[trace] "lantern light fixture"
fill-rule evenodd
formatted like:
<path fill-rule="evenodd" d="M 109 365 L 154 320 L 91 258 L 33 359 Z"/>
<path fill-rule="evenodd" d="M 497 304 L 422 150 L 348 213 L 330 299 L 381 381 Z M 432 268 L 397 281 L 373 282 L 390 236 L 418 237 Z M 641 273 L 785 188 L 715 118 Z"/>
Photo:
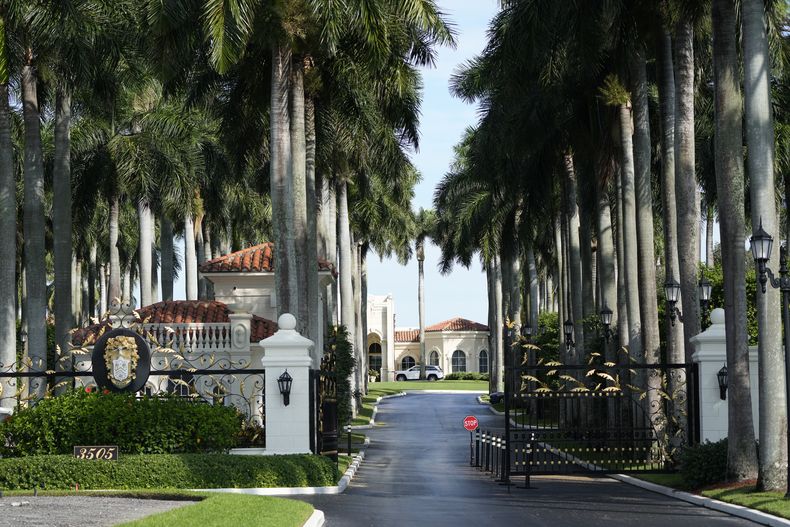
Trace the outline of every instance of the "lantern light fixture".
<path fill-rule="evenodd" d="M 293 379 L 286 369 L 284 373 L 279 376 L 277 380 L 278 386 L 280 392 L 283 397 L 284 405 L 288 407 L 290 400 L 290 396 L 292 385 Z"/>

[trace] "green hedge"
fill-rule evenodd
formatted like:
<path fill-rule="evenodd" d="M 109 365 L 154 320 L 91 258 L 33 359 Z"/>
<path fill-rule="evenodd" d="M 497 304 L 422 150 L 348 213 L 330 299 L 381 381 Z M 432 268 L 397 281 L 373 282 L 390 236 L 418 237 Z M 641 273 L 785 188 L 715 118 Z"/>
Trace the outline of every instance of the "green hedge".
<path fill-rule="evenodd" d="M 269 456 L 243 456 L 223 454 L 157 454 L 153 455 L 121 455 L 117 461 L 80 460 L 67 455 L 50 455 L 0 459 L 0 489 L 8 490 L 41 489 L 68 489 L 79 483 L 80 489 L 180 489 L 314 486 L 336 485 L 335 465 L 326 457 L 307 455 Z"/>
<path fill-rule="evenodd" d="M 133 395 L 89 392 L 79 389 L 62 395 L 42 400 L 36 406 L 20 410 L 0 426 L 0 452 L 5 457 L 71 453 L 74 445 L 117 445 L 122 453 L 131 454 L 154 453 L 178 453 L 224 451 L 236 446 L 242 427 L 242 417 L 234 408 L 221 405 L 213 405 L 175 397 L 146 397 L 137 399 Z"/>
<path fill-rule="evenodd" d="M 481 380 L 485 381 L 489 380 L 489 373 L 465 372 L 454 372 L 448 374 L 443 378 L 446 380 Z"/>
<path fill-rule="evenodd" d="M 714 442 L 707 442 L 685 449 L 682 457 L 681 474 L 685 483 L 692 489 L 700 488 L 710 484 L 719 483 L 727 480 L 727 438 Z"/>

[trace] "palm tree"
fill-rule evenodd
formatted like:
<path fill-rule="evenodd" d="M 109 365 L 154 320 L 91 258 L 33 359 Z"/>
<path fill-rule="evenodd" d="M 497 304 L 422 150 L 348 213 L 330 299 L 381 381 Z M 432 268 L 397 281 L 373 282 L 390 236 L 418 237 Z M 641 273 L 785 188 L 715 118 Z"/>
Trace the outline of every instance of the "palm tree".
<path fill-rule="evenodd" d="M 415 251 L 418 265 L 418 303 L 419 325 L 420 363 L 420 379 L 425 379 L 425 369 L 427 357 L 425 345 L 425 305 L 424 276 L 425 244 L 426 238 L 433 237 L 436 226 L 436 217 L 434 211 L 420 208 L 417 214 L 416 219 Z"/>
<path fill-rule="evenodd" d="M 769 80 L 771 60 L 766 32 L 765 3 L 761 0 L 744 0 L 741 4 L 741 13 L 744 68 L 745 122 L 748 173 L 750 178 L 751 225 L 762 225 L 767 232 L 777 235 L 780 231 L 776 207 L 776 189 L 774 177 L 774 131 Z M 778 289 L 767 288 L 765 294 L 757 287 L 757 306 L 759 362 L 760 440 L 758 489 L 777 492 L 787 487 L 787 474 L 783 467 L 787 465 L 787 428 L 782 424 L 786 421 L 784 356 L 781 339 L 780 298 Z"/>
<path fill-rule="evenodd" d="M 720 207 L 728 213 L 721 216 L 722 263 L 724 278 L 728 379 L 728 411 L 728 472 L 737 479 L 751 479 L 757 474 L 757 457 L 753 429 L 746 321 L 746 304 L 744 248 L 745 217 L 743 200 L 744 188 L 742 141 L 742 107 L 737 59 L 736 24 L 735 6 L 732 0 L 714 0 L 712 13 L 715 104 L 715 155 L 717 191 Z"/>
<path fill-rule="evenodd" d="M 2 250 L 3 257 L 0 261 L 0 323 L 0 372 L 11 372 L 15 370 L 16 360 L 16 298 L 17 292 L 16 275 L 16 247 L 17 233 L 16 190 L 12 141 L 10 124 L 11 112 L 9 105 L 9 58 L 7 48 L 6 22 L 4 16 L 0 21 L 0 236 L 4 241 Z M 0 385 L 0 408 L 13 408 L 17 402 L 11 398 L 14 392 L 13 384 L 5 380 Z"/>

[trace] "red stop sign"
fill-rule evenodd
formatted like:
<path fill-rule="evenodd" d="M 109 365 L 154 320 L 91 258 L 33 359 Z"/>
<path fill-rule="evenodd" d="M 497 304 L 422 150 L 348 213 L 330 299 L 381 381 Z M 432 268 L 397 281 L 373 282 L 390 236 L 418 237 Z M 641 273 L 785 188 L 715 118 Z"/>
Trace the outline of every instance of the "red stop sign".
<path fill-rule="evenodd" d="M 463 421 L 463 425 L 466 430 L 471 432 L 477 429 L 479 424 L 478 419 L 474 416 L 466 416 Z"/>

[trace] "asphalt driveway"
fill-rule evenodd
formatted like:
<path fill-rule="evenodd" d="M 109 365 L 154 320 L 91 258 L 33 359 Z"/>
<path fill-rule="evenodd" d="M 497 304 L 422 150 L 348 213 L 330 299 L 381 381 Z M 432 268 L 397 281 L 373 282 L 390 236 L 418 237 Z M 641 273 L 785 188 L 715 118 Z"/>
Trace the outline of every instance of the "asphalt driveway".
<path fill-rule="evenodd" d="M 477 404 L 473 394 L 413 394 L 380 403 L 377 422 L 382 424 L 369 432 L 371 442 L 366 458 L 346 492 L 335 496 L 314 496 L 301 498 L 325 512 L 328 526 L 440 526 L 495 525 L 612 527 L 617 526 L 661 527 L 758 525 L 751 522 L 692 505 L 606 478 L 566 477 L 533 477 L 533 489 L 526 490 L 498 485 L 485 474 L 469 466 L 469 433 L 462 428 L 463 417 L 470 414 L 478 416 L 481 428 L 496 428 L 503 418 L 491 415 L 486 408 Z"/>

